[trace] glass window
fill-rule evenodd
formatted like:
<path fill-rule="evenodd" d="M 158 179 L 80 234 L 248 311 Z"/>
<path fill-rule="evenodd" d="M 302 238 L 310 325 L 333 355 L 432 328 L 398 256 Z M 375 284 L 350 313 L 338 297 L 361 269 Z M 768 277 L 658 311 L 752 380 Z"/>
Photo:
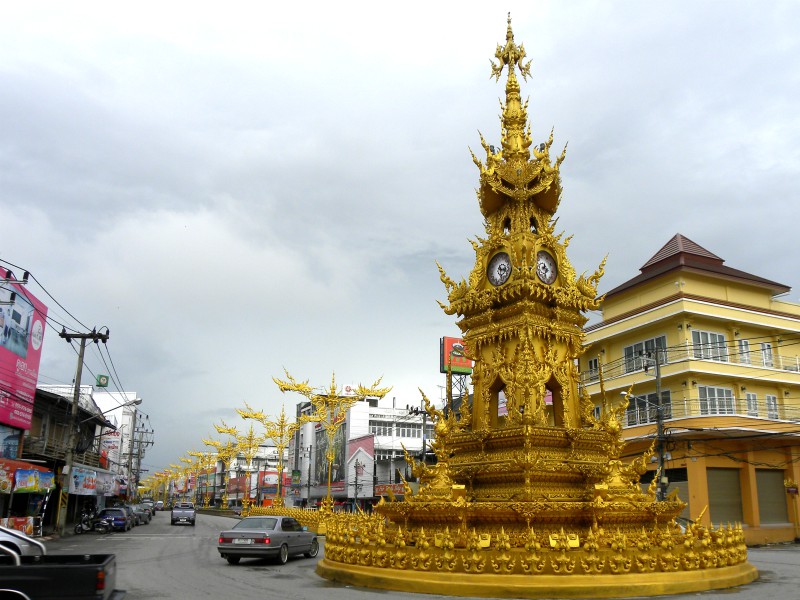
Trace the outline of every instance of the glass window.
<path fill-rule="evenodd" d="M 666 364 L 666 336 L 658 336 L 623 348 L 625 371 L 627 373 L 643 369 L 647 362 L 645 359 L 649 358 L 654 358 L 655 349 L 664 350 L 657 353 L 660 364 Z"/>
<path fill-rule="evenodd" d="M 746 395 L 747 410 L 747 414 L 751 416 L 758 416 L 758 405 L 757 394 L 748 392 Z"/>
<path fill-rule="evenodd" d="M 692 330 L 693 350 L 694 358 L 724 362 L 728 362 L 728 355 L 725 338 L 724 334 L 704 331 Z"/>
<path fill-rule="evenodd" d="M 370 433 L 371 433 L 377 436 L 394 436 L 394 430 L 393 423 L 388 421 L 370 421 Z"/>
<path fill-rule="evenodd" d="M 588 372 L 587 376 L 589 381 L 595 381 L 599 379 L 599 358 L 593 358 L 588 360 Z"/>
<path fill-rule="evenodd" d="M 734 414 L 734 409 L 733 394 L 731 388 L 726 388 L 706 386 L 699 386 L 699 403 L 700 413 L 704 415 L 717 414 Z"/>
<path fill-rule="evenodd" d="M 647 395 L 637 396 L 630 399 L 627 411 L 627 422 L 629 426 L 658 422 L 658 411 L 657 394 L 653 393 Z M 671 394 L 669 390 L 661 391 L 662 403 L 662 418 L 667 419 L 671 418 Z"/>
<path fill-rule="evenodd" d="M 775 419 L 779 418 L 778 411 L 777 400 L 777 396 L 767 394 L 765 397 L 765 401 L 767 412 L 767 417 Z"/>
<path fill-rule="evenodd" d="M 739 362 L 743 364 L 750 364 L 751 362 L 749 344 L 749 340 L 739 340 L 738 342 Z"/>
<path fill-rule="evenodd" d="M 765 367 L 774 367 L 772 348 L 772 343 L 760 343 L 762 359 L 762 365 Z"/>

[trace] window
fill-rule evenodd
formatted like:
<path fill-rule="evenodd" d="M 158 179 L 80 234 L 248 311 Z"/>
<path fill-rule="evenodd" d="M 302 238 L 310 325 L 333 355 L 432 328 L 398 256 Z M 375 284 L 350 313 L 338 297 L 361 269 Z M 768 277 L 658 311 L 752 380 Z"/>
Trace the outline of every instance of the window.
<path fill-rule="evenodd" d="M 725 338 L 724 334 L 702 331 L 692 330 L 692 337 L 694 348 L 694 358 L 724 362 L 728 362 L 728 355 Z"/>
<path fill-rule="evenodd" d="M 658 421 L 658 411 L 657 394 L 652 393 L 647 395 L 632 397 L 629 401 L 629 405 L 627 411 L 627 422 L 629 426 L 638 425 L 648 423 L 654 423 Z M 667 419 L 671 418 L 671 394 L 669 390 L 660 392 L 662 401 L 661 407 L 662 413 L 662 419 Z"/>
<path fill-rule="evenodd" d="M 369 421 L 370 434 L 371 433 L 377 436 L 394 436 L 393 427 L 393 423 L 389 421 Z"/>
<path fill-rule="evenodd" d="M 627 373 L 643 369 L 646 363 L 647 354 L 652 355 L 656 349 L 662 350 L 666 350 L 666 336 L 659 336 L 623 348 L 625 371 Z M 662 364 L 666 364 L 666 352 L 658 351 L 658 361 Z"/>
<path fill-rule="evenodd" d="M 760 343 L 762 359 L 762 365 L 765 367 L 772 367 L 774 366 L 772 350 L 772 343 Z"/>
<path fill-rule="evenodd" d="M 408 438 L 420 438 L 422 435 L 422 425 L 418 423 L 402 423 L 398 425 L 397 431 L 399 437 Z"/>
<path fill-rule="evenodd" d="M 757 394 L 748 392 L 746 395 L 747 410 L 747 414 L 751 416 L 758 416 L 758 405 Z"/>
<path fill-rule="evenodd" d="M 765 402 L 767 410 L 767 414 L 768 418 L 779 419 L 777 401 L 777 396 L 767 394 L 765 397 Z"/>
<path fill-rule="evenodd" d="M 749 344 L 749 340 L 739 340 L 738 342 L 739 362 L 742 364 L 750 364 L 751 362 Z"/>
<path fill-rule="evenodd" d="M 706 386 L 699 386 L 699 395 L 700 413 L 704 415 L 727 414 L 734 414 L 734 409 L 733 394 L 731 388 L 726 388 Z"/>
<path fill-rule="evenodd" d="M 593 415 L 596 420 L 600 420 L 602 415 L 602 410 L 601 406 L 599 406 L 595 405 L 593 411 Z"/>
<path fill-rule="evenodd" d="M 599 358 L 593 358 L 588 360 L 588 370 L 587 377 L 589 381 L 595 381 L 599 379 Z"/>

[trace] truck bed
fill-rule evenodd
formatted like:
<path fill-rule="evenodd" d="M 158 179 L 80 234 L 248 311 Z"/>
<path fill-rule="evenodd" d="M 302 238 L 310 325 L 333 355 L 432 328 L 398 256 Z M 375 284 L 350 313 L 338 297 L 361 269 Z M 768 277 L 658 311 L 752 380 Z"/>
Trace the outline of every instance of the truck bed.
<path fill-rule="evenodd" d="M 114 554 L 87 554 L 83 555 L 52 555 L 20 557 L 21 565 L 17 566 L 0 556 L 0 588 L 24 592 L 33 600 L 59 600 L 70 599 L 117 600 L 124 597 L 125 591 L 115 590 L 116 576 L 116 562 Z"/>

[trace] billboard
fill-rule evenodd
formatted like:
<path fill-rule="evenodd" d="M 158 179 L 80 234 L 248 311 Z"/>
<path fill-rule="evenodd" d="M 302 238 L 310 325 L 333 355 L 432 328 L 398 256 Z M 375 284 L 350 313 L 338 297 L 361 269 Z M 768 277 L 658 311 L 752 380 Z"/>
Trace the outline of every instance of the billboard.
<path fill-rule="evenodd" d="M 26 430 L 30 428 L 45 326 L 47 308 L 21 285 L 16 283 L 12 273 L 0 267 L 0 422 L 16 428 Z"/>
<path fill-rule="evenodd" d="M 440 338 L 440 373 L 447 373 L 449 365 L 452 373 L 457 374 L 471 374 L 473 369 L 473 361 L 465 355 L 467 354 L 462 338 L 446 337 Z"/>

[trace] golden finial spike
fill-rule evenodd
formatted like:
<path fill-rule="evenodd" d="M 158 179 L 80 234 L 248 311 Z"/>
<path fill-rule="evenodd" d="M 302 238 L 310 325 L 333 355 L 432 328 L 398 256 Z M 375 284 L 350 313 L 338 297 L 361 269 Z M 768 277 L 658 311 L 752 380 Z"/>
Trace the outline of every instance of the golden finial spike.
<path fill-rule="evenodd" d="M 514 41 L 513 31 L 511 25 L 511 16 L 509 12 L 505 47 L 498 45 L 496 50 L 495 57 L 499 60 L 499 65 L 491 61 L 492 69 L 491 75 L 498 81 L 504 66 L 508 65 L 509 78 L 514 77 L 514 68 L 518 67 L 523 78 L 527 78 L 530 74 L 530 61 L 523 63 L 523 59 L 527 56 L 524 48 L 524 44 L 517 46 Z"/>

